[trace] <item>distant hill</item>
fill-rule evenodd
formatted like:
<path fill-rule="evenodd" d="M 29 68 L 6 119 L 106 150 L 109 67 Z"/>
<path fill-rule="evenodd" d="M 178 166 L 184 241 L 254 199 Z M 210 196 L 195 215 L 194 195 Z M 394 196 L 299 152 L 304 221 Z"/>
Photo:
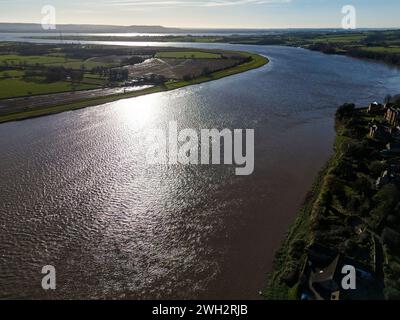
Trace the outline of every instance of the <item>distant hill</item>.
<path fill-rule="evenodd" d="M 56 30 L 43 30 L 41 24 L 25 23 L 0 23 L 0 33 L 74 33 L 157 33 L 198 34 L 206 33 L 207 34 L 250 34 L 254 35 L 261 34 L 265 35 L 272 34 L 278 34 L 290 32 L 292 33 L 303 32 L 336 32 L 343 31 L 340 29 L 306 29 L 302 28 L 294 29 L 265 29 L 233 28 L 174 28 L 159 26 L 135 26 L 98 25 L 82 24 L 58 24 Z M 357 32 L 371 30 L 373 29 L 358 29 Z"/>
<path fill-rule="evenodd" d="M 35 33 L 39 32 L 52 33 L 58 33 L 62 32 L 69 33 L 178 33 L 183 31 L 177 28 L 168 28 L 160 26 L 124 26 L 102 25 L 75 25 L 71 24 L 57 25 L 57 30 L 43 30 L 41 24 L 21 23 L 0 23 L 0 32 L 7 33 Z"/>

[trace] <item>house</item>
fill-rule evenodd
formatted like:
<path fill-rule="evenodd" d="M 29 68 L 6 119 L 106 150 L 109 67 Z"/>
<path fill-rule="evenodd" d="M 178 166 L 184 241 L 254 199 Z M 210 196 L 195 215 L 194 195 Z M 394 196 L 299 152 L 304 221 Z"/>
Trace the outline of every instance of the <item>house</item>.
<path fill-rule="evenodd" d="M 304 300 L 340 300 L 339 274 L 341 269 L 338 268 L 340 260 L 340 256 L 337 250 L 328 248 L 313 243 L 308 249 L 307 260 L 303 269 L 301 280 L 302 291 L 301 298 Z"/>
<path fill-rule="evenodd" d="M 379 125 L 376 124 L 371 126 L 369 136 L 373 139 L 380 139 L 385 140 L 390 138 L 390 129 L 387 127 L 380 125 Z"/>
<path fill-rule="evenodd" d="M 392 152 L 399 153 L 400 151 L 400 143 L 398 142 L 391 142 L 386 145 L 387 150 L 391 151 Z"/>
<path fill-rule="evenodd" d="M 370 114 L 383 114 L 384 112 L 384 107 L 383 105 L 378 103 L 379 102 L 374 102 L 369 105 L 367 112 Z"/>
<path fill-rule="evenodd" d="M 337 249 L 323 246 L 314 243 L 308 249 L 307 259 L 300 278 L 300 298 L 303 300 L 337 300 L 365 298 L 376 280 L 373 270 L 369 267 L 342 255 Z M 357 289 L 353 290 L 347 290 L 342 287 L 342 281 L 344 276 L 342 267 L 351 265 L 355 267 L 356 275 Z"/>
<path fill-rule="evenodd" d="M 385 185 L 392 183 L 399 183 L 400 181 L 400 166 L 396 165 L 390 165 L 387 170 L 386 170 L 382 173 L 381 177 L 378 178 L 376 182 L 376 187 L 379 188 L 383 187 Z"/>
<path fill-rule="evenodd" d="M 395 126 L 399 126 L 400 124 L 400 109 L 395 107 L 388 107 L 385 115 L 385 119 L 390 125 Z"/>
<path fill-rule="evenodd" d="M 323 268 L 316 267 L 311 273 L 309 279 L 309 288 L 313 293 L 316 300 L 339 300 L 340 296 L 340 289 L 339 285 L 340 281 L 337 281 L 335 276 L 338 271 L 338 265 L 340 257 L 339 254 L 330 264 Z"/>
<path fill-rule="evenodd" d="M 385 185 L 389 184 L 392 178 L 392 177 L 388 170 L 385 170 L 381 176 L 381 177 L 378 178 L 376 182 L 376 187 L 379 188 L 383 187 Z"/>

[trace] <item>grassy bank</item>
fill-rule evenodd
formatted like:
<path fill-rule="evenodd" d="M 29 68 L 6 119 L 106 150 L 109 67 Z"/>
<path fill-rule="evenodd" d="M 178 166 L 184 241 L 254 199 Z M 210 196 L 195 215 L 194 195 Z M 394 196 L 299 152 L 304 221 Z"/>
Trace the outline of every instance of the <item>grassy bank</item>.
<path fill-rule="evenodd" d="M 398 299 L 400 295 L 400 284 L 396 276 L 400 267 L 400 215 L 400 152 L 395 150 L 388 152 L 388 144 L 394 146 L 398 143 L 398 131 L 384 119 L 384 107 L 379 113 L 373 114 L 364 109 L 357 109 L 352 105 L 344 105 L 338 111 L 336 117 L 336 128 L 335 153 L 317 179 L 302 208 L 296 221 L 292 227 L 276 256 L 272 272 L 269 276 L 268 284 L 265 293 L 265 298 L 283 300 L 300 298 L 300 293 L 309 293 L 309 274 L 304 272 L 307 258 L 310 262 L 309 248 L 316 245 L 335 252 L 344 260 L 348 261 L 359 270 L 363 270 L 364 274 L 369 274 L 368 278 L 357 278 L 357 291 L 340 291 L 341 299 Z M 373 134 L 373 125 L 378 127 L 387 134 Z M 389 172 L 391 178 L 385 178 Z"/>
<path fill-rule="evenodd" d="M 299 271 L 299 267 L 304 263 L 306 256 L 304 250 L 306 244 L 312 242 L 312 236 L 310 232 L 310 223 L 313 207 L 321 193 L 323 186 L 324 178 L 329 171 L 332 162 L 334 162 L 334 157 L 328 161 L 324 169 L 320 172 L 311 189 L 308 193 L 296 219 L 295 223 L 291 226 L 281 247 L 276 254 L 273 264 L 273 270 L 268 277 L 268 284 L 263 296 L 269 300 L 297 300 L 298 291 L 298 286 L 290 287 L 284 283 L 283 279 L 289 277 Z M 297 253 L 295 249 L 300 249 Z M 295 248 L 300 245 L 300 248 Z"/>
<path fill-rule="evenodd" d="M 8 114 L 0 116 L 0 123 L 11 121 L 20 120 L 47 115 L 94 106 L 115 101 L 122 99 L 137 97 L 143 95 L 168 91 L 188 86 L 215 80 L 261 67 L 268 63 L 268 59 L 260 55 L 241 52 L 244 55 L 250 58 L 250 61 L 241 64 L 231 68 L 213 73 L 209 75 L 196 78 L 186 81 L 172 81 L 168 82 L 164 85 L 160 85 L 139 91 L 96 98 L 86 99 L 72 103 L 56 105 L 50 107 L 40 108 L 36 108 L 32 110 L 28 110 L 21 112 Z"/>

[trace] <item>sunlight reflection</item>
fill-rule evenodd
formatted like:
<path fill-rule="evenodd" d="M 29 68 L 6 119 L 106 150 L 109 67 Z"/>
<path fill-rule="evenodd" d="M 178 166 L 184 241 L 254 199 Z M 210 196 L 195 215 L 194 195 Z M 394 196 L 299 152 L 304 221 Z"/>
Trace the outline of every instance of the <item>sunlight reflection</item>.
<path fill-rule="evenodd" d="M 142 130 L 147 127 L 154 125 L 154 123 L 157 123 L 161 115 L 160 111 L 162 106 L 166 103 L 161 94 L 151 94 L 144 96 L 135 98 L 120 100 L 113 103 L 113 105 L 116 109 L 117 113 L 117 120 L 127 125 L 133 129 Z"/>

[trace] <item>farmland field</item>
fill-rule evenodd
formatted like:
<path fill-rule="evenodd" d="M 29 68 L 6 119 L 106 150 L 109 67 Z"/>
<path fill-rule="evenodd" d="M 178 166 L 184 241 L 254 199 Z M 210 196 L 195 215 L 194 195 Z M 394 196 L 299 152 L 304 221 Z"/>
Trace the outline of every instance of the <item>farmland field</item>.
<path fill-rule="evenodd" d="M 7 54 L 5 55 L 0 55 L 0 65 L 14 65 L 23 64 L 32 65 L 41 64 L 45 65 L 54 64 L 63 64 L 68 61 L 79 62 L 79 60 L 70 60 L 64 57 L 45 55 L 47 56 L 26 56 L 11 54 Z"/>
<path fill-rule="evenodd" d="M 41 56 L 25 56 L 19 55 L 12 54 L 8 55 L 0 55 L 0 66 L 15 66 L 22 65 L 31 66 L 42 65 L 50 67 L 55 67 L 62 66 L 66 68 L 77 69 L 81 69 L 82 65 L 84 68 L 89 70 L 98 67 L 115 67 L 119 65 L 118 63 L 106 62 L 89 59 L 85 60 L 68 58 L 66 57 L 49 55 Z"/>
<path fill-rule="evenodd" d="M 5 71 L 0 71 L 0 78 L 19 77 L 20 77 L 24 75 L 24 72 L 20 70 L 7 70 Z"/>
<path fill-rule="evenodd" d="M 37 94 L 56 93 L 70 91 L 72 91 L 72 83 L 65 81 L 50 83 L 25 81 L 21 79 L 14 79 L 0 79 L 0 85 L 1 89 L 0 94 L 0 99 L 22 96 L 39 95 Z M 82 83 L 75 86 L 75 90 L 80 90 L 93 89 L 99 86 L 95 84 L 90 84 Z"/>
<path fill-rule="evenodd" d="M 362 47 L 362 50 L 374 52 L 385 53 L 389 53 L 400 54 L 400 47 Z"/>

